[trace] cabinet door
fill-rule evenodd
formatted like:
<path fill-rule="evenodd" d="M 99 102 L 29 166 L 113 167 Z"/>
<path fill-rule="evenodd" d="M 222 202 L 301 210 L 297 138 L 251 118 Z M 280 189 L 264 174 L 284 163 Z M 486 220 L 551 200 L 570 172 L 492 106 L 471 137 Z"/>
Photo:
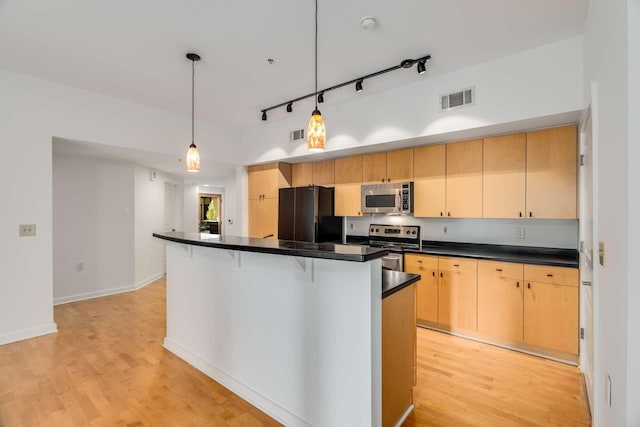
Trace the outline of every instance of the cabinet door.
<path fill-rule="evenodd" d="M 363 179 L 363 155 L 357 155 L 348 157 L 335 159 L 335 184 L 341 184 L 362 183 Z"/>
<path fill-rule="evenodd" d="M 527 218 L 558 218 L 575 219 L 577 215 L 577 201 L 576 197 L 577 185 L 577 126 L 566 126 L 527 133 L 526 201 L 526 212 Z"/>
<path fill-rule="evenodd" d="M 407 149 L 397 150 L 387 152 L 386 166 L 387 168 L 387 182 L 394 182 L 411 181 L 414 177 L 414 151 L 412 147 Z"/>
<path fill-rule="evenodd" d="M 385 151 L 380 153 L 363 154 L 363 183 L 378 183 L 387 182 L 386 170 L 387 166 L 387 155 Z"/>
<path fill-rule="evenodd" d="M 524 342 L 545 347 L 572 354 L 578 354 L 578 294 L 579 290 L 577 287 L 527 281 L 524 291 Z"/>
<path fill-rule="evenodd" d="M 448 217 L 482 218 L 482 139 L 447 144 L 446 195 L 446 209 Z"/>
<path fill-rule="evenodd" d="M 264 238 L 270 235 L 269 239 L 277 239 L 278 233 L 278 198 L 264 198 L 260 204 L 260 213 L 262 221 L 262 235 L 258 237 Z"/>
<path fill-rule="evenodd" d="M 263 236 L 262 231 L 262 223 L 260 213 L 260 205 L 262 200 L 258 198 L 254 199 L 249 199 L 248 208 L 249 206 L 249 237 L 257 238 L 261 238 Z"/>
<path fill-rule="evenodd" d="M 445 212 L 446 166 L 446 145 L 434 145 L 414 148 L 414 216 L 419 217 L 443 217 Z"/>
<path fill-rule="evenodd" d="M 361 184 L 341 184 L 335 186 L 334 195 L 334 214 L 337 216 L 362 216 L 361 209 Z"/>
<path fill-rule="evenodd" d="M 313 184 L 317 185 L 326 186 L 333 186 L 335 182 L 335 177 L 334 166 L 335 162 L 332 158 L 331 160 L 321 161 L 312 163 L 313 167 Z"/>
<path fill-rule="evenodd" d="M 259 199 L 265 192 L 265 172 L 264 165 L 256 165 L 254 166 L 249 166 L 248 171 L 248 185 L 249 199 Z"/>
<path fill-rule="evenodd" d="M 483 218 L 523 218 L 525 214 L 525 176 L 526 138 L 525 133 L 489 138 L 485 138 L 483 142 Z"/>
<path fill-rule="evenodd" d="M 523 279 L 516 279 L 482 276 L 478 276 L 478 330 L 482 335 L 492 339 L 504 342 L 515 341 L 523 341 Z"/>
<path fill-rule="evenodd" d="M 421 275 L 421 280 L 417 282 L 416 293 L 416 310 L 418 322 L 425 321 L 438 322 L 438 274 L 437 267 L 438 261 L 437 257 L 419 255 L 415 254 L 405 254 L 405 271 L 407 272 Z"/>
<path fill-rule="evenodd" d="M 311 162 L 305 163 L 292 164 L 292 187 L 308 186 L 313 184 L 313 166 Z"/>
<path fill-rule="evenodd" d="M 472 331 L 477 331 L 477 261 L 440 257 L 439 262 L 440 271 L 439 278 L 438 321 L 455 329 L 461 328 Z"/>

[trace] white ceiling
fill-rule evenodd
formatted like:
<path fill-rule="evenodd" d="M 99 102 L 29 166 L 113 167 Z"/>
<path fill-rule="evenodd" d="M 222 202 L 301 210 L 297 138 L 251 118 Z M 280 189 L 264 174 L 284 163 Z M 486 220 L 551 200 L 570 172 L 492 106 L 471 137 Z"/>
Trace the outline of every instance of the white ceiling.
<path fill-rule="evenodd" d="M 187 116 L 191 113 L 191 62 L 184 57 L 190 50 L 203 56 L 196 64 L 196 115 L 198 119 L 235 127 L 259 125 L 261 109 L 313 92 L 314 1 L 284 0 L 268 1 L 170 0 L 0 0 L 0 67 L 124 99 Z M 432 54 L 426 73 L 420 77 L 414 69 L 401 69 L 366 81 L 364 95 L 390 89 L 438 74 L 572 37 L 582 33 L 588 0 L 350 0 L 319 0 L 319 89 L 399 64 L 402 59 Z M 356 97 L 353 88 L 345 87 L 325 96 L 327 105 Z M 378 24 L 374 30 L 364 30 L 359 23 L 366 16 L 376 17 Z M 313 109 L 309 100 L 294 106 L 294 111 Z M 269 115 L 270 121 L 285 116 L 284 107 Z M 274 58 L 275 64 L 269 65 L 266 58 Z"/>

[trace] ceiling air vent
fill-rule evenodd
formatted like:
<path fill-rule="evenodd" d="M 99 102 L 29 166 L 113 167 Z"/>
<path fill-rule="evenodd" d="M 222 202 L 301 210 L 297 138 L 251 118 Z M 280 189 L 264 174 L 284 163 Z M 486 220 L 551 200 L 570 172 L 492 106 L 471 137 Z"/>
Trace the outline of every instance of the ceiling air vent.
<path fill-rule="evenodd" d="M 445 111 L 460 107 L 467 105 L 475 104 L 475 88 L 469 88 L 447 94 L 441 96 L 441 110 Z"/>
<path fill-rule="evenodd" d="M 295 142 L 306 139 L 305 138 L 305 129 L 301 129 L 297 130 L 294 130 L 290 131 L 289 136 L 289 141 L 291 142 Z"/>

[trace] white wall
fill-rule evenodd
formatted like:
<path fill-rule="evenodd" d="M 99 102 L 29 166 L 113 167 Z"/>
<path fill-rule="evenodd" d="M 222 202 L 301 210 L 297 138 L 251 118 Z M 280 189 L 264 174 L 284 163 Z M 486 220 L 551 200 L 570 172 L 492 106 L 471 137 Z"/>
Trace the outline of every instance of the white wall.
<path fill-rule="evenodd" d="M 595 286 L 597 337 L 595 376 L 596 386 L 594 424 L 598 426 L 640 426 L 638 403 L 640 399 L 640 384 L 638 362 L 640 356 L 637 332 L 639 304 L 637 274 L 633 275 L 632 269 L 638 258 L 638 182 L 637 164 L 640 158 L 637 148 L 638 126 L 637 101 L 628 96 L 629 90 L 637 90 L 638 30 L 638 3 L 625 0 L 590 0 L 584 35 L 584 68 L 585 98 L 590 99 L 590 82 L 597 83 L 598 114 L 597 119 L 598 127 L 594 136 L 598 142 L 598 173 L 597 232 L 599 240 L 605 244 L 605 265 L 597 269 Z M 612 378 L 611 408 L 604 401 L 604 381 L 607 374 Z"/>
<path fill-rule="evenodd" d="M 152 236 L 154 232 L 164 232 L 164 199 L 165 195 L 164 176 L 160 171 L 155 181 L 150 181 L 150 169 L 136 164 L 133 182 L 135 197 L 135 277 L 134 281 L 137 288 L 162 276 L 164 272 L 164 242 Z"/>
<path fill-rule="evenodd" d="M 421 227 L 421 239 L 448 242 L 457 242 L 506 245 L 576 249 L 578 238 L 578 220 L 510 220 L 488 219 L 418 218 L 410 216 L 373 215 L 368 217 L 347 217 L 345 230 L 347 235 L 367 236 L 370 223 L 388 224 L 417 225 Z M 525 239 L 516 239 L 516 227 L 524 227 Z"/>
<path fill-rule="evenodd" d="M 126 289 L 132 284 L 134 275 L 133 233 L 134 229 L 134 194 L 132 186 L 134 167 L 130 164 L 58 154 L 53 154 L 53 297 L 56 304 L 114 293 Z"/>
<path fill-rule="evenodd" d="M 419 138 L 421 143 L 448 140 L 452 133 L 469 129 L 488 127 L 535 118 L 577 111 L 583 109 L 582 74 L 582 37 L 576 37 L 568 40 L 434 77 L 427 76 L 414 83 L 386 92 L 365 96 L 354 96 L 354 100 L 337 106 L 325 104 L 321 108 L 327 128 L 327 152 L 415 138 Z M 242 132 L 242 164 L 249 164 L 308 155 L 305 144 L 290 144 L 288 140 L 289 130 L 307 127 L 310 110 L 306 112 L 299 108 L 284 120 L 262 122 Z M 476 87 L 476 104 L 448 112 L 439 112 L 439 95 L 471 86 Z"/>
<path fill-rule="evenodd" d="M 637 164 L 640 159 L 640 83 L 640 29 L 640 0 L 628 0 L 628 44 L 627 48 L 628 62 L 628 150 L 627 162 L 629 187 L 627 192 L 629 207 L 629 240 L 628 249 L 629 263 L 626 282 L 628 287 L 627 305 L 628 309 L 627 326 L 628 324 L 627 337 L 628 348 L 627 359 L 627 399 L 628 403 L 627 414 L 628 425 L 640 425 L 640 368 L 640 340 L 638 336 L 637 326 L 640 325 L 640 286 L 638 279 L 637 271 L 634 266 L 640 259 L 640 192 L 637 187 L 640 182 L 640 169 Z"/>
<path fill-rule="evenodd" d="M 178 141 L 187 141 L 190 129 L 190 117 L 175 115 L 106 96 L 72 88 L 6 70 L 0 69 L 0 143 L 2 151 L 0 158 L 0 180 L 6 184 L 0 189 L 2 205 L 2 220 L 0 224 L 0 269 L 2 276 L 0 290 L 0 344 L 55 331 L 56 327 L 53 318 L 52 190 L 50 183 L 52 178 L 52 137 L 95 142 L 182 156 L 185 146 Z M 215 152 L 220 161 L 235 164 L 239 158 L 236 148 L 237 134 L 235 130 L 202 122 L 197 124 L 202 151 Z M 36 224 L 38 234 L 33 237 L 18 237 L 18 224 Z M 37 194 L 37 210 L 33 205 Z"/>

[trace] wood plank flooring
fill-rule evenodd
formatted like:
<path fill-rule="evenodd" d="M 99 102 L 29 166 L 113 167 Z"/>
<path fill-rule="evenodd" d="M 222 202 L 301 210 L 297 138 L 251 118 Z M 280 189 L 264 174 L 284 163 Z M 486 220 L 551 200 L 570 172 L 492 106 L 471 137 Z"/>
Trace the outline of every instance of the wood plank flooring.
<path fill-rule="evenodd" d="M 165 333 L 165 283 L 162 279 L 136 292 L 57 306 L 54 311 L 59 333 L 16 343 L 0 346 L 0 427 L 48 426 L 267 426 L 280 424 L 163 348 L 162 343 Z M 404 426 L 587 426 L 589 421 L 578 368 L 418 328 L 418 384 L 415 390 L 416 408 Z"/>

